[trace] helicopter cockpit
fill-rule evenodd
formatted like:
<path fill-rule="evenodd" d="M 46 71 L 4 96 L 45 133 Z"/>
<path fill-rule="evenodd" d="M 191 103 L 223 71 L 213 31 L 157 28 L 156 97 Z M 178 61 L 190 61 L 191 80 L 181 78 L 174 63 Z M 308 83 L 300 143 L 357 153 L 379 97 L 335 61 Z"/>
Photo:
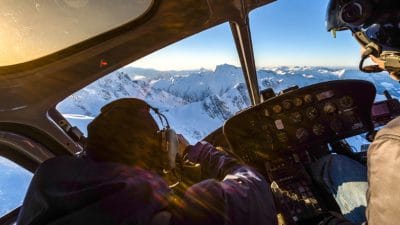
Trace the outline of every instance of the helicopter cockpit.
<path fill-rule="evenodd" d="M 360 134 L 374 131 L 376 125 L 388 122 L 382 120 L 384 115 L 391 117 L 399 114 L 399 102 L 396 100 L 394 108 L 386 101 L 373 104 L 376 89 L 369 82 L 357 80 L 346 80 L 325 82 L 301 88 L 291 88 L 277 96 L 269 96 L 263 103 L 246 110 L 227 120 L 223 127 L 223 132 L 226 138 L 230 149 L 243 160 L 263 171 L 272 183 L 271 186 L 279 209 L 284 216 L 286 224 L 313 224 L 318 222 L 322 213 L 333 209 L 326 197 L 321 188 L 311 176 L 310 165 L 324 155 L 335 153 L 346 155 L 362 163 L 366 163 L 366 152 L 355 153 L 343 139 Z M 388 108 L 393 109 L 390 114 Z M 249 140 L 244 143 L 240 140 Z"/>
<path fill-rule="evenodd" d="M 187 95 L 187 90 L 194 89 L 193 83 L 182 84 L 186 93 L 168 98 L 164 101 L 172 105 L 175 100 L 188 109 L 186 114 L 165 107 L 163 112 L 174 117 L 171 122 L 187 120 L 186 115 L 201 117 L 191 113 L 197 109 L 181 103 L 194 103 L 206 109 L 219 104 L 223 105 L 203 112 L 213 112 L 207 117 L 213 124 L 213 130 L 208 130 L 205 135 L 182 126 L 178 132 L 183 133 L 188 130 L 193 133 L 191 140 L 204 140 L 236 156 L 245 163 L 256 168 L 271 184 L 280 224 L 317 224 L 328 210 L 340 212 L 335 202 L 311 176 L 309 166 L 318 159 L 328 154 L 343 154 L 365 165 L 367 144 L 359 146 L 355 149 L 345 139 L 357 137 L 365 139 L 363 143 L 371 142 L 376 131 L 400 114 L 400 102 L 383 88 L 394 86 L 386 81 L 379 81 L 377 86 L 358 75 L 342 78 L 343 71 L 329 79 L 313 77 L 307 67 L 285 73 L 275 69 L 261 68 L 256 62 L 251 24 L 250 12 L 268 6 L 275 0 L 234 0 L 230 1 L 210 0 L 146 0 L 142 1 L 130 0 L 107 1 L 81 0 L 56 0 L 52 1 L 5 1 L 0 4 L 0 15 L 6 22 L 0 24 L 4 28 L 0 35 L 0 45 L 7 50 L 0 51 L 0 87 L 2 91 L 0 98 L 0 156 L 33 173 L 40 164 L 50 158 L 62 155 L 74 155 L 83 149 L 85 141 L 85 126 L 75 122 L 82 119 L 92 120 L 96 114 L 81 105 L 75 106 L 85 118 L 74 115 L 68 109 L 69 104 L 93 99 L 96 110 L 107 101 L 126 96 L 148 98 L 156 103 L 159 96 L 169 96 L 177 85 L 176 80 L 194 74 L 201 76 L 215 76 L 206 83 L 201 79 L 197 85 L 202 87 L 200 95 L 193 97 Z M 224 112 L 228 107 L 219 96 L 206 94 L 225 90 L 224 94 L 228 92 L 226 86 L 215 91 L 210 88 L 216 80 L 214 71 L 204 69 L 188 72 L 171 71 L 163 72 L 151 70 L 137 69 L 130 75 L 126 66 L 179 41 L 222 24 L 231 34 L 239 66 L 221 65 L 218 69 L 229 71 L 218 81 L 225 82 L 227 77 L 240 77 L 241 84 L 234 87 L 243 97 L 234 112 Z M 21 201 L 0 210 L 0 225 L 10 225 L 16 222 Z M 337 74 L 336 70 L 318 66 L 318 74 Z M 105 85 L 111 93 L 93 91 L 97 84 Z M 126 84 L 114 85 L 109 78 L 110 74 Z M 313 79 L 310 83 L 296 85 L 298 79 Z M 75 95 L 82 89 L 87 95 Z M 0 180 L 0 201 L 2 193 Z M 144 88 L 135 93 L 136 88 Z"/>

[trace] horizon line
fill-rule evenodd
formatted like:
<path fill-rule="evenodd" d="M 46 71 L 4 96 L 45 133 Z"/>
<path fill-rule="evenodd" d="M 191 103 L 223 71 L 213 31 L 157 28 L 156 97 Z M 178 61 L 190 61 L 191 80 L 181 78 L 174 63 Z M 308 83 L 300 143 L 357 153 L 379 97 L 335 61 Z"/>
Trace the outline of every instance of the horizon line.
<path fill-rule="evenodd" d="M 196 71 L 207 70 L 214 71 L 218 68 L 217 67 L 226 65 L 238 68 L 241 68 L 241 66 L 226 63 L 224 64 L 220 64 L 213 67 L 215 68 L 209 68 L 205 67 L 195 68 L 175 69 L 163 69 L 155 67 L 151 68 L 152 67 L 145 67 L 137 66 L 130 64 L 129 64 L 119 69 L 126 68 L 133 68 L 144 69 L 155 70 L 164 72 L 175 71 Z M 272 68 L 293 67 L 303 67 L 320 68 L 341 69 L 358 69 L 358 66 L 352 65 L 301 65 L 271 65 L 267 66 L 260 66 L 262 67 L 257 66 L 256 69 L 257 70 L 267 69 Z"/>

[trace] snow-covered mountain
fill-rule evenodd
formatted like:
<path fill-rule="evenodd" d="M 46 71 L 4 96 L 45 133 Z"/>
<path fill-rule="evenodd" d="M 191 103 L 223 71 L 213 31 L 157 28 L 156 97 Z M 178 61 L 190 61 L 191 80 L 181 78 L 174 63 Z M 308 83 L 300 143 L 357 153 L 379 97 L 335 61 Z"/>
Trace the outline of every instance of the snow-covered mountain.
<path fill-rule="evenodd" d="M 56 107 L 73 124 L 79 127 L 85 132 L 87 124 L 99 113 L 101 107 L 109 102 L 122 97 L 137 97 L 145 100 L 150 104 L 160 109 L 168 118 L 173 128 L 178 132 L 183 134 L 192 144 L 222 125 L 224 121 L 232 116 L 237 112 L 249 106 L 250 102 L 244 81 L 241 68 L 225 64 L 217 66 L 214 70 L 170 71 L 159 71 L 152 69 L 148 69 L 129 67 L 122 68 L 95 82 L 67 98 Z M 376 86 L 379 100 L 383 98 L 382 92 L 387 89 L 395 97 L 400 96 L 400 87 L 396 81 L 391 80 L 387 74 L 365 74 L 351 68 L 295 67 L 275 67 L 258 69 L 258 81 L 261 89 L 272 88 L 277 92 L 295 85 L 302 87 L 312 84 L 330 80 L 345 79 L 361 79 L 373 82 Z"/>

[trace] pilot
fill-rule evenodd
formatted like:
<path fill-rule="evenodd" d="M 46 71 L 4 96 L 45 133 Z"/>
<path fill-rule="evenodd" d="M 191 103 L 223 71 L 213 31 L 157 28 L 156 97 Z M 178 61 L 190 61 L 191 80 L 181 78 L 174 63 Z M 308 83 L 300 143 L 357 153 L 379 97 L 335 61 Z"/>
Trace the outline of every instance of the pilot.
<path fill-rule="evenodd" d="M 171 151 L 164 148 L 160 141 L 161 133 L 150 112 L 151 108 L 161 118 L 165 116 L 142 100 L 131 98 L 127 98 L 114 101 L 103 107 L 100 114 L 88 125 L 88 138 L 83 157 L 64 156 L 56 157 L 45 162 L 37 169 L 29 187 L 17 221 L 18 225 L 62 225 L 94 224 L 98 225 L 131 224 L 210 224 L 260 224 L 273 225 L 277 224 L 274 202 L 269 185 L 261 175 L 222 150 L 218 150 L 208 143 L 200 142 L 193 146 L 184 146 L 184 139 L 180 137 L 182 150 L 179 155 L 185 154 L 184 160 L 201 164 L 201 175 L 204 179 L 188 188 L 180 197 L 175 195 L 167 183 L 171 180 L 164 179 L 166 173 L 171 172 L 171 161 L 165 162 L 165 152 Z"/>
<path fill-rule="evenodd" d="M 400 166 L 400 118 L 396 118 L 378 132 L 368 151 L 367 168 L 348 158 L 338 155 L 329 156 L 324 158 L 317 163 L 319 167 L 323 182 L 329 191 L 333 194 L 346 218 L 353 222 L 358 224 L 366 220 L 369 225 L 394 225 L 400 223 L 400 197 L 399 193 L 400 177 L 398 170 Z M 353 36 L 362 46 L 360 70 L 368 73 L 375 72 L 387 71 L 393 79 L 400 80 L 400 1 L 396 0 L 330 0 L 327 12 L 327 29 L 335 35 L 336 31 L 350 30 Z M 369 56 L 376 65 L 365 66 L 364 62 Z"/>

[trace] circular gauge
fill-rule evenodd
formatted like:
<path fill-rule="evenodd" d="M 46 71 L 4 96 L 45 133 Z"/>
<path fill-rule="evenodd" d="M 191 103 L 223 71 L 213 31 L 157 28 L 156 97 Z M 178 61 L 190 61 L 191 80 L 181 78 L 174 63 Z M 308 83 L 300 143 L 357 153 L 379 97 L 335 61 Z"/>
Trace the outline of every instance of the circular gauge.
<path fill-rule="evenodd" d="M 354 102 L 353 98 L 349 96 L 346 96 L 342 97 L 339 101 L 341 107 L 345 108 L 349 108 L 353 106 Z"/>
<path fill-rule="evenodd" d="M 318 117 L 319 114 L 317 109 L 314 107 L 310 107 L 306 109 L 306 115 L 308 119 L 312 120 Z"/>
<path fill-rule="evenodd" d="M 335 113 L 337 109 L 335 105 L 333 103 L 329 102 L 324 105 L 324 109 L 323 109 L 326 114 L 331 114 Z"/>
<path fill-rule="evenodd" d="M 292 113 L 290 116 L 291 120 L 295 123 L 301 123 L 302 121 L 302 114 L 298 112 L 294 112 L 296 113 Z"/>
<path fill-rule="evenodd" d="M 303 103 L 303 100 L 301 98 L 297 97 L 293 100 L 293 102 L 296 107 L 300 107 Z"/>
<path fill-rule="evenodd" d="M 314 99 L 312 95 L 308 94 L 304 96 L 304 102 L 308 104 L 313 102 Z"/>
<path fill-rule="evenodd" d="M 282 112 L 282 107 L 279 105 L 277 104 L 272 107 L 272 111 L 277 114 Z"/>
<path fill-rule="evenodd" d="M 287 110 L 291 109 L 292 105 L 292 103 L 288 100 L 286 100 L 282 102 L 282 104 L 283 108 Z"/>
<path fill-rule="evenodd" d="M 296 138 L 301 142 L 303 142 L 307 140 L 309 136 L 309 132 L 304 128 L 298 128 L 296 131 Z"/>
<path fill-rule="evenodd" d="M 325 132 L 325 126 L 321 124 L 315 124 L 312 129 L 313 129 L 313 133 L 317 136 L 320 136 L 324 134 Z"/>

